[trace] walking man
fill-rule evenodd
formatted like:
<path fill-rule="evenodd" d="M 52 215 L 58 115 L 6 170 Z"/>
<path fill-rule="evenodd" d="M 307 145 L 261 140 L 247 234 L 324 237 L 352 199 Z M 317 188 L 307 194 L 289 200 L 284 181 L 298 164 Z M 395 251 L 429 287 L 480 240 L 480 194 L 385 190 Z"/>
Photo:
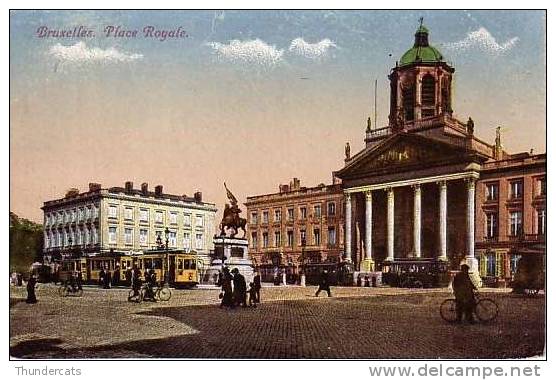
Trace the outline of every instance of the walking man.
<path fill-rule="evenodd" d="M 247 307 L 247 295 L 246 293 L 247 289 L 247 285 L 244 276 L 240 274 L 238 269 L 236 267 L 231 271 L 234 275 L 233 280 L 234 288 L 233 293 L 234 291 L 234 302 L 236 306 L 242 305 L 243 307 Z"/>
<path fill-rule="evenodd" d="M 255 301 L 256 303 L 260 303 L 260 291 L 262 286 L 261 285 L 261 277 L 259 272 L 257 270 L 253 279 L 253 282 L 255 294 Z"/>
<path fill-rule="evenodd" d="M 330 285 L 329 284 L 328 271 L 324 270 L 321 275 L 320 281 L 319 283 L 319 287 L 315 294 L 315 297 L 318 297 L 320 292 L 323 290 L 327 292 L 328 297 L 331 297 Z"/>

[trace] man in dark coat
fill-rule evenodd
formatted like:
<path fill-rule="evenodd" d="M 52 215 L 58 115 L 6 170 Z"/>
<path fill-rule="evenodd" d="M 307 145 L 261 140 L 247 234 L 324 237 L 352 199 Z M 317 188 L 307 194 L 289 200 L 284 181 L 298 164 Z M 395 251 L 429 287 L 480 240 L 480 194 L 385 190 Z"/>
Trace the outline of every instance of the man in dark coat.
<path fill-rule="evenodd" d="M 242 305 L 243 307 L 247 307 L 247 287 L 245 279 L 243 275 L 239 273 L 239 269 L 235 268 L 231 271 L 234 275 L 233 280 L 234 288 L 233 293 L 234 291 L 234 301 L 236 306 Z"/>
<path fill-rule="evenodd" d="M 228 268 L 224 266 L 223 270 L 221 283 L 223 296 L 220 307 L 234 307 L 234 303 L 232 287 L 232 276 Z"/>
<path fill-rule="evenodd" d="M 104 281 L 104 289 L 110 289 L 111 279 L 111 273 L 109 269 L 107 269 L 105 274 Z"/>
<path fill-rule="evenodd" d="M 120 269 L 119 265 L 117 265 L 112 278 L 112 286 L 117 286 L 119 285 L 120 277 Z"/>
<path fill-rule="evenodd" d="M 456 307 L 457 321 L 461 324 L 463 315 L 465 314 L 465 319 L 470 323 L 474 323 L 473 315 L 475 304 L 475 298 L 474 291 L 476 288 L 469 276 L 469 266 L 464 263 L 461 267 L 461 271 L 454 277 L 453 284 L 453 289 L 456 300 Z"/>
<path fill-rule="evenodd" d="M 134 292 L 132 297 L 135 297 L 139 295 L 139 291 L 141 287 L 141 272 L 137 266 L 138 265 L 134 265 L 133 270 L 131 274 L 131 286 Z"/>
<path fill-rule="evenodd" d="M 253 280 L 253 282 L 255 294 L 255 301 L 256 303 L 260 303 L 260 291 L 262 286 L 261 283 L 261 277 L 258 271 L 256 271 Z"/>
<path fill-rule="evenodd" d="M 100 272 L 99 273 L 99 286 L 104 286 L 105 282 L 106 272 L 105 274 L 104 268 L 101 268 Z"/>
<path fill-rule="evenodd" d="M 319 283 L 319 287 L 315 294 L 316 297 L 318 297 L 321 290 L 327 291 L 328 297 L 331 297 L 331 293 L 329 283 L 328 275 L 328 271 L 324 270 L 321 275 L 320 281 Z"/>
<path fill-rule="evenodd" d="M 34 275 L 35 274 L 31 274 L 29 280 L 27 284 L 27 296 L 26 303 L 32 304 L 37 303 L 37 301 L 35 293 L 36 279 Z"/>

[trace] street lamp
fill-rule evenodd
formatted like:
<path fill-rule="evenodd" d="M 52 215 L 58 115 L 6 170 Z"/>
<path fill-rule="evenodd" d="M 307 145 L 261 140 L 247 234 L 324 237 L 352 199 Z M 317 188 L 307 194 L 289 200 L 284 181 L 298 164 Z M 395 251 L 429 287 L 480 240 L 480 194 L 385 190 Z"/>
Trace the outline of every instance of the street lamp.
<path fill-rule="evenodd" d="M 165 243 L 166 257 L 167 263 L 166 270 L 164 275 L 165 285 L 169 285 L 169 276 L 170 268 L 169 249 L 169 230 L 167 226 L 164 231 L 165 235 Z"/>
<path fill-rule="evenodd" d="M 305 262 L 305 255 L 306 239 L 304 236 L 301 240 L 302 252 L 302 272 L 300 278 L 300 284 L 301 286 L 305 286 L 306 272 L 305 274 L 306 269 Z"/>

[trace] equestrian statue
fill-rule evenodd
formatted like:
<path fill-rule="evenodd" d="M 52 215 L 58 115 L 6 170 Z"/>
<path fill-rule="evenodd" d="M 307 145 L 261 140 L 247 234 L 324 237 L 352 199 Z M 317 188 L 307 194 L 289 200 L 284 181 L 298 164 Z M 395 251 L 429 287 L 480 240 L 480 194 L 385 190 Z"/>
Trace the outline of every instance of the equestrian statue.
<path fill-rule="evenodd" d="M 238 203 L 236 198 L 227 187 L 225 182 L 224 185 L 230 204 L 226 203 L 225 208 L 223 214 L 223 218 L 220 224 L 220 236 L 227 236 L 228 229 L 232 230 L 230 237 L 233 238 L 236 236 L 239 231 L 239 229 L 243 230 L 243 238 L 245 238 L 246 232 L 246 228 L 247 220 L 238 216 L 241 212 L 237 204 Z"/>

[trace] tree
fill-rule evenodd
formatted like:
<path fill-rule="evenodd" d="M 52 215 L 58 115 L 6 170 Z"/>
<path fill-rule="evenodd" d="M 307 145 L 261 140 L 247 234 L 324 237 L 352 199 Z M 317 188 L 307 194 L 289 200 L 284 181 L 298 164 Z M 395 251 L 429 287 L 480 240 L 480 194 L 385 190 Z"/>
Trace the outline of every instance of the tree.
<path fill-rule="evenodd" d="M 24 273 L 28 272 L 32 263 L 36 261 L 42 261 L 43 241 L 43 226 L 23 218 L 18 217 L 15 213 L 10 212 L 9 216 L 10 218 L 9 250 L 10 264 L 10 272 L 15 271 Z"/>

